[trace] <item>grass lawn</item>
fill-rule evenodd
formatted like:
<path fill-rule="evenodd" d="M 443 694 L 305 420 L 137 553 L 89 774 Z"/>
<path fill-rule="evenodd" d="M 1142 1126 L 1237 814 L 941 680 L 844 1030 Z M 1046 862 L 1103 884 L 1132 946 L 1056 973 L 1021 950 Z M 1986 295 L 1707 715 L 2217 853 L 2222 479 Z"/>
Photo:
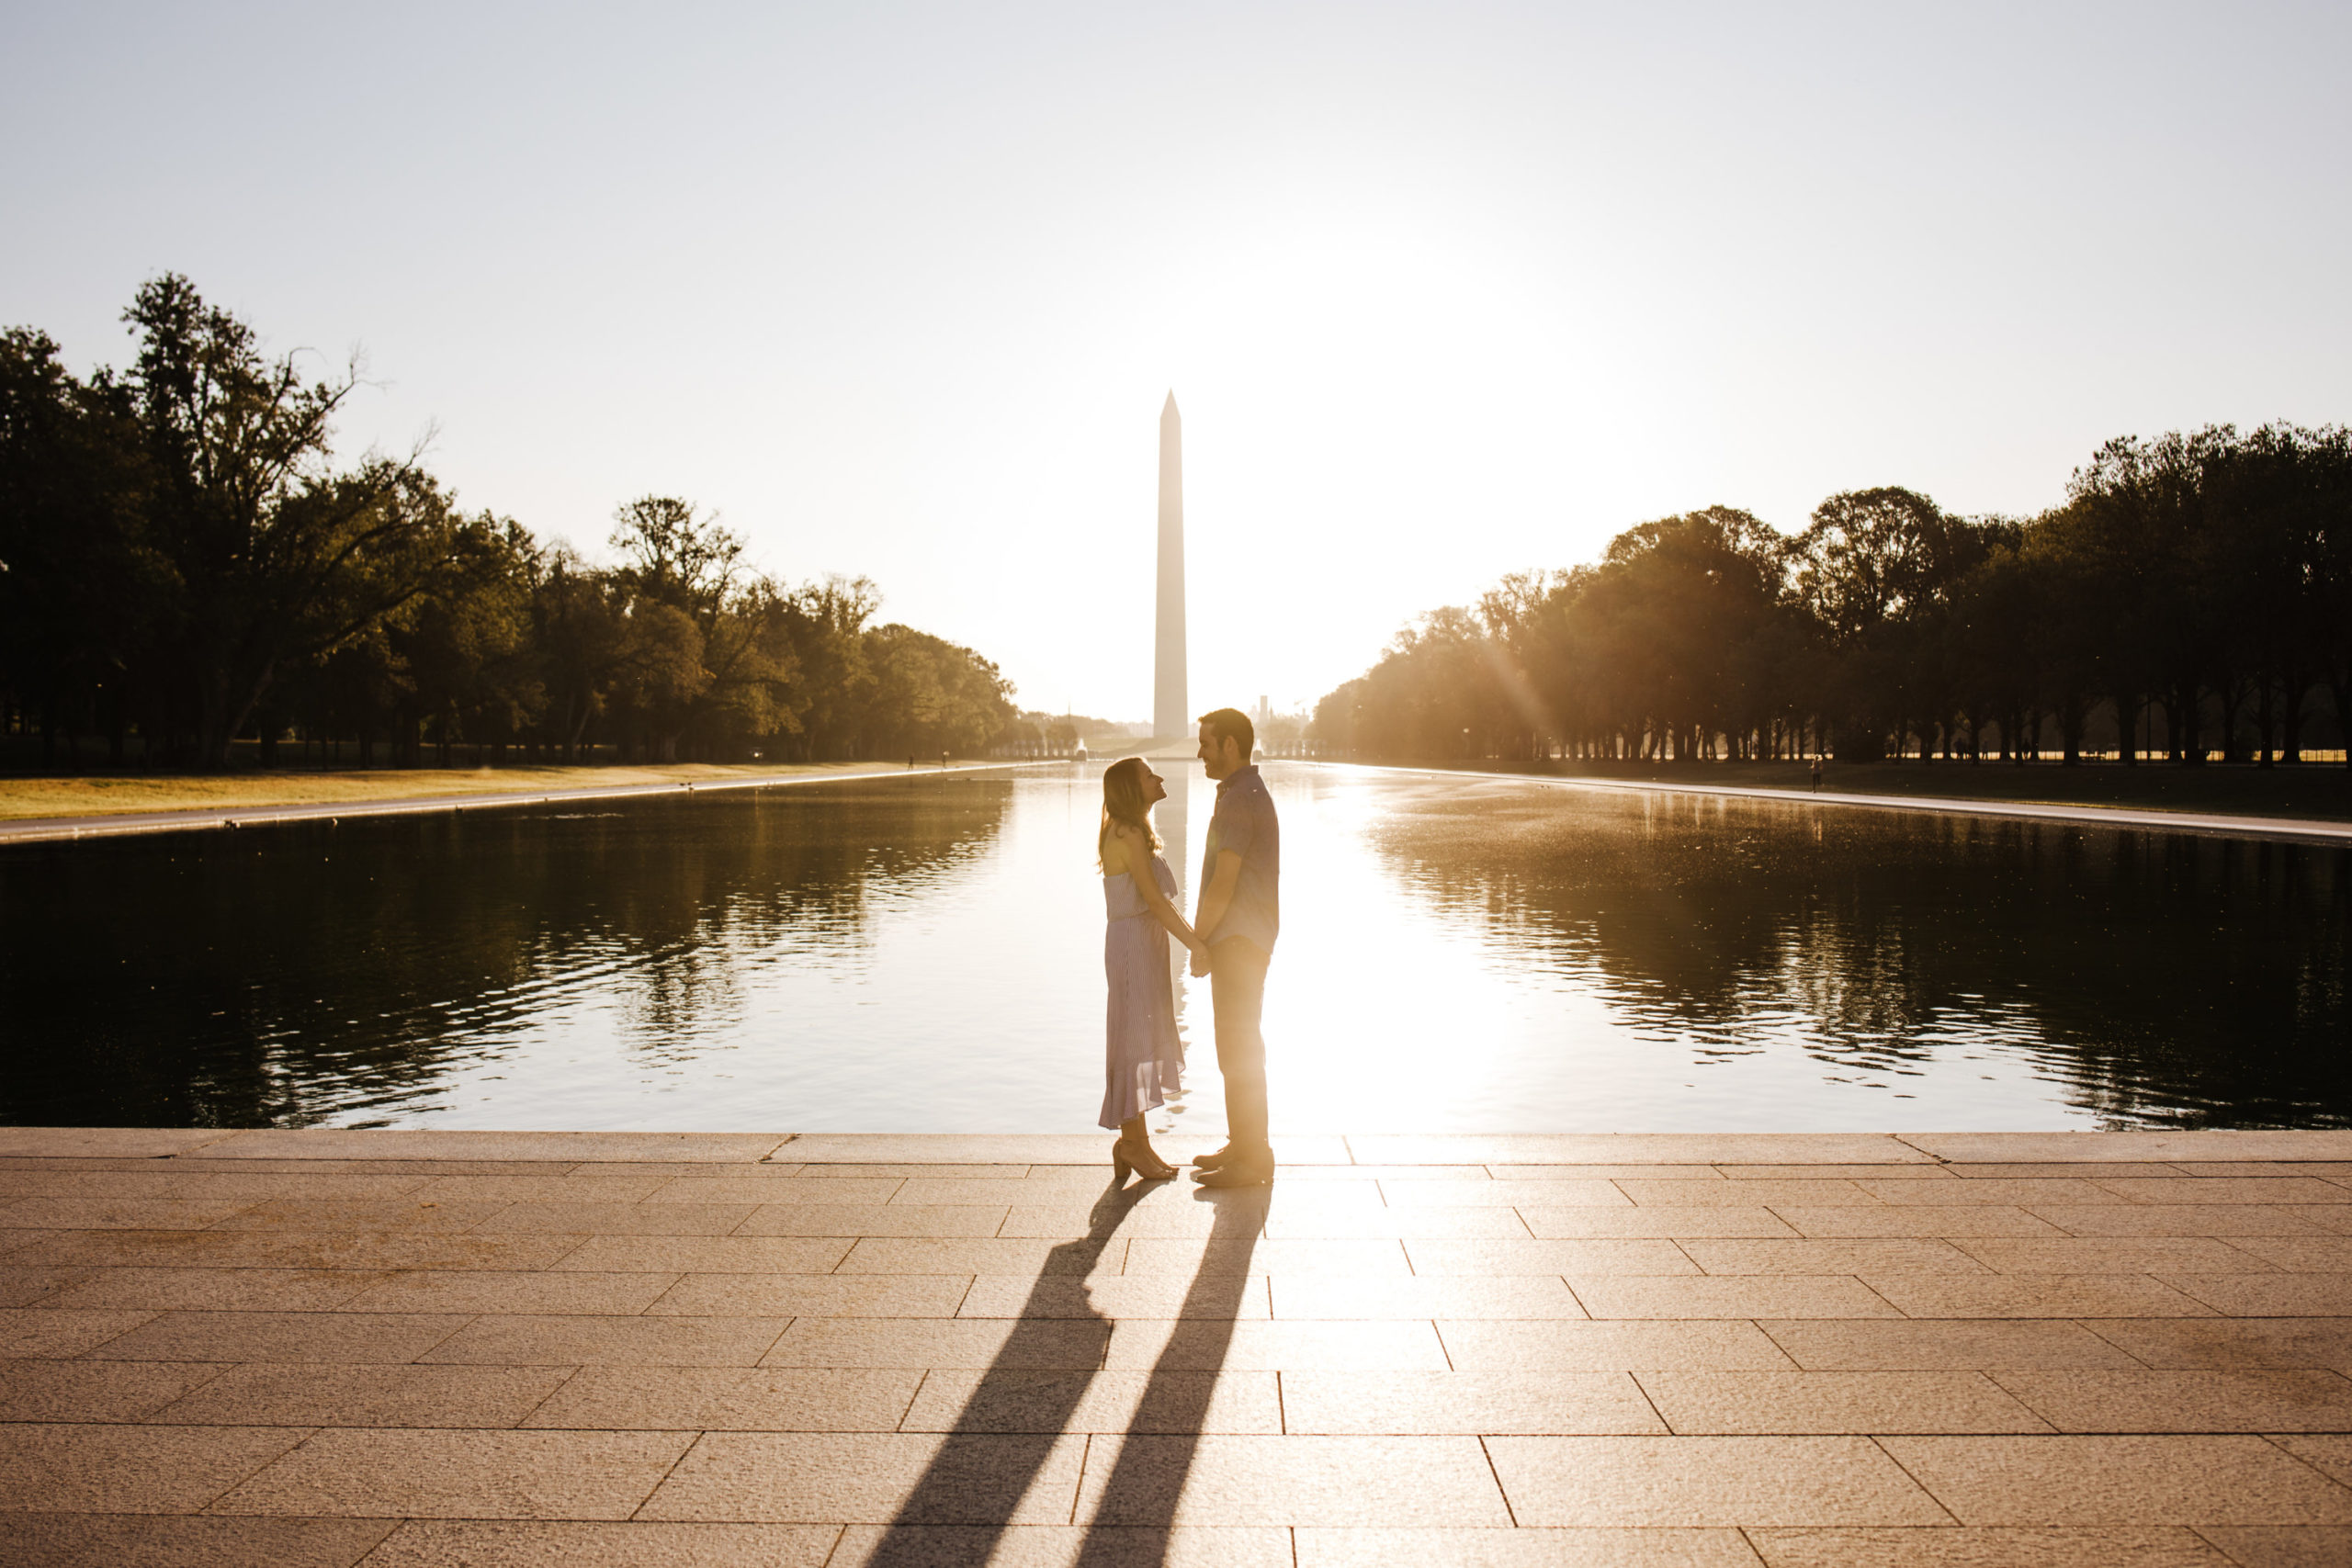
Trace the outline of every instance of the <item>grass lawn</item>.
<path fill-rule="evenodd" d="M 1821 788 L 1826 792 L 1954 798 L 2352 821 L 2352 771 L 2335 761 L 2262 770 L 2241 764 L 2185 768 L 2154 761 L 2130 768 L 2112 761 L 2089 762 L 2072 768 L 2043 762 L 2023 767 L 1994 761 L 1920 763 L 1915 760 L 1898 763 L 1825 763 Z M 1664 764 L 1586 762 L 1518 763 L 1493 761 L 1437 764 L 1480 772 L 1512 772 L 1621 781 L 1808 791 L 1808 763 L 1697 761 Z"/>
<path fill-rule="evenodd" d="M 23 776 L 0 774 L 0 820 L 98 816 L 128 813 L 336 804 L 464 795 L 789 776 L 904 773 L 904 763 L 758 764 L 687 764 L 644 766 L 520 766 L 492 769 L 238 770 L 220 773 L 122 773 Z"/>

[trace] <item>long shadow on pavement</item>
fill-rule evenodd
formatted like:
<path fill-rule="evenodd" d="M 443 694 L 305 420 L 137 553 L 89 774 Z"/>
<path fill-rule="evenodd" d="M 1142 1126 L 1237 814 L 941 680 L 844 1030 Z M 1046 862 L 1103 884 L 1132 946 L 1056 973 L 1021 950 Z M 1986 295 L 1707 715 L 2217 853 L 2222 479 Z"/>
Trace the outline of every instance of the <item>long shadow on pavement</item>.
<path fill-rule="evenodd" d="M 1136 1182 L 1107 1190 L 1092 1205 L 1087 1236 L 1053 1247 L 1012 1332 L 879 1542 L 863 1561 L 866 1568 L 976 1568 L 989 1562 L 1007 1529 L 1017 1523 L 1067 1525 L 1068 1516 L 1023 1515 L 1023 1498 L 1048 1469 L 1070 1464 L 1068 1432 L 1098 1372 L 1067 1369 L 1073 1323 L 1112 1324 L 1090 1303 L 1075 1307 L 1070 1297 L 1098 1264 L 1131 1210 L 1153 1189 Z M 1117 1445 L 1106 1481 L 1080 1491 L 1100 1498 L 1077 1560 L 1085 1568 L 1139 1568 L 1160 1562 L 1247 1285 L 1250 1262 L 1270 1208 L 1270 1188 L 1193 1194 L 1216 1207 L 1212 1228 L 1170 1337 L 1151 1370 L 1126 1434 L 1089 1444 L 1087 1472 L 1097 1474 L 1102 1448 Z"/>

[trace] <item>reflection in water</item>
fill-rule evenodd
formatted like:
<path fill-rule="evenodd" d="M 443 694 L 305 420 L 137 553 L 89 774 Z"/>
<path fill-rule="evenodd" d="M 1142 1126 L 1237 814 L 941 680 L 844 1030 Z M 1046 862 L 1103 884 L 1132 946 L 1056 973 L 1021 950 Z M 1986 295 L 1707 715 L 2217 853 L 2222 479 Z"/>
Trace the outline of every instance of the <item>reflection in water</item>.
<path fill-rule="evenodd" d="M 1091 859 L 1101 768 L 1051 768 L 985 778 L 924 776 L 571 810 L 524 809 L 0 851 L 0 1120 L 27 1122 L 1039 1131 L 1088 1129 L 1101 1091 L 1102 900 Z M 1266 768 L 1284 818 L 1284 932 L 1268 991 L 1267 1027 L 1277 1127 L 1500 1131 L 2352 1124 L 2352 998 L 2346 998 L 2352 852 L 2211 838 L 1280 763 Z M 1189 1125 L 1214 1134 L 1221 1112 L 1202 987 L 1186 987 Z M 1159 825 L 1182 879 L 1209 784 L 1170 763 Z"/>

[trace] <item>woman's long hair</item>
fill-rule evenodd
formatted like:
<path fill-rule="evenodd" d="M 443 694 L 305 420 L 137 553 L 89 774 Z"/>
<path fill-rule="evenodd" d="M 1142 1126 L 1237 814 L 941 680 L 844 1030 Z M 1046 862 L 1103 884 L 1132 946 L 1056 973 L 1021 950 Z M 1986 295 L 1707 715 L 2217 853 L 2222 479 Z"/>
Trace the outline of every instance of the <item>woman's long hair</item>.
<path fill-rule="evenodd" d="M 1102 864 L 1115 825 L 1124 824 L 1142 831 L 1154 852 L 1163 847 L 1150 822 L 1150 805 L 1145 794 L 1145 780 L 1149 771 L 1143 758 L 1131 756 L 1114 761 L 1103 774 L 1103 803 L 1098 836 L 1098 870 Z"/>

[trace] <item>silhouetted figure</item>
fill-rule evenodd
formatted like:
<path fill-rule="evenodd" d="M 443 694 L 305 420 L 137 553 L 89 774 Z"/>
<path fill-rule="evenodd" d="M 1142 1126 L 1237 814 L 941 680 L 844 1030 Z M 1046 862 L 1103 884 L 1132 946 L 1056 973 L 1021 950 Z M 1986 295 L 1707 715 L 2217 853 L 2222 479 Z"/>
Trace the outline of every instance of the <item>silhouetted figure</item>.
<path fill-rule="evenodd" d="M 1182 1044 L 1178 1032 L 1168 944 L 1171 934 L 1197 955 L 1204 953 L 1200 940 L 1172 902 L 1178 885 L 1150 823 L 1151 807 L 1167 795 L 1162 781 L 1139 756 L 1115 761 L 1104 773 L 1102 814 L 1098 835 L 1098 863 L 1102 874 L 1107 919 L 1104 955 L 1107 986 L 1105 1092 L 1099 1124 L 1120 1132 L 1111 1157 L 1121 1180 L 1131 1168 L 1148 1180 L 1165 1180 L 1177 1173 L 1149 1147 L 1146 1116 L 1181 1089 Z"/>
<path fill-rule="evenodd" d="M 1194 1159 L 1204 1186 L 1239 1187 L 1270 1183 L 1275 1171 L 1269 1134 L 1264 1043 L 1261 1023 L 1267 971 L 1279 927 L 1280 830 L 1273 802 L 1251 760 L 1255 727 L 1240 711 L 1224 707 L 1200 717 L 1199 753 L 1208 777 L 1218 782 L 1217 799 L 1205 840 L 1195 927 L 1207 949 L 1195 951 L 1191 973 L 1210 977 L 1219 1067 L 1225 1081 L 1229 1140 L 1226 1149 Z"/>
<path fill-rule="evenodd" d="M 1810 772 L 1811 789 L 1813 793 L 1818 793 L 1823 773 L 1821 760 L 1817 755 L 1812 759 Z"/>

